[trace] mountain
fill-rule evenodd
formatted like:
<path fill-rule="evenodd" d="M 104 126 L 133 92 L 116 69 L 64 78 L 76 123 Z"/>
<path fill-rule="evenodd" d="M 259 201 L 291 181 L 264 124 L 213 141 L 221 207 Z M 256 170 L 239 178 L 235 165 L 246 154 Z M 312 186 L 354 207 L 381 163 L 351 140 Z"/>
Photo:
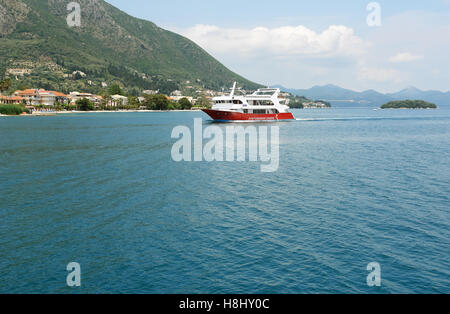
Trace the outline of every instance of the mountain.
<path fill-rule="evenodd" d="M 396 100 L 413 99 L 419 99 L 434 103 L 440 106 L 450 106 L 450 91 L 445 93 L 440 91 L 422 91 L 414 87 L 410 87 L 399 92 L 391 94 L 386 94 L 390 97 Z"/>
<path fill-rule="evenodd" d="M 275 86 L 295 95 L 302 96 L 316 100 L 324 100 L 329 102 L 336 107 L 367 107 L 380 106 L 388 102 L 398 100 L 422 100 L 434 103 L 440 107 L 450 107 L 450 92 L 432 91 L 422 91 L 414 87 L 410 87 L 396 93 L 383 94 L 374 90 L 369 90 L 361 92 L 358 92 L 342 88 L 334 85 L 316 86 L 309 89 L 293 89 L 285 88 L 280 85 Z"/>
<path fill-rule="evenodd" d="M 102 0 L 77 0 L 81 9 L 81 27 L 69 27 L 67 21 L 69 1 L 55 0 L 0 0 L 0 77 L 8 75 L 14 79 L 14 84 L 28 85 L 65 91 L 76 89 L 85 90 L 99 89 L 102 82 L 110 84 L 116 82 L 130 90 L 159 89 L 167 92 L 190 85 L 218 90 L 223 87 L 230 87 L 235 80 L 246 89 L 254 89 L 260 86 L 229 70 L 193 42 L 179 35 L 161 28 L 151 22 L 130 16 Z M 76 71 L 87 76 L 72 75 Z"/>

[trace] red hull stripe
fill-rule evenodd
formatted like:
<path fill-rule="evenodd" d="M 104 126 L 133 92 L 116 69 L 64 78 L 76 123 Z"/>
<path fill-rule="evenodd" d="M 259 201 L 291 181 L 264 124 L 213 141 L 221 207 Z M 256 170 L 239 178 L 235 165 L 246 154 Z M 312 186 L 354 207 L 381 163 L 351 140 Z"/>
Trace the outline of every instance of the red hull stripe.
<path fill-rule="evenodd" d="M 292 113 L 268 114 L 248 114 L 237 112 L 229 112 L 225 111 L 209 110 L 206 109 L 202 111 L 209 115 L 213 120 L 220 121 L 270 121 L 287 120 L 291 120 L 295 119 Z"/>

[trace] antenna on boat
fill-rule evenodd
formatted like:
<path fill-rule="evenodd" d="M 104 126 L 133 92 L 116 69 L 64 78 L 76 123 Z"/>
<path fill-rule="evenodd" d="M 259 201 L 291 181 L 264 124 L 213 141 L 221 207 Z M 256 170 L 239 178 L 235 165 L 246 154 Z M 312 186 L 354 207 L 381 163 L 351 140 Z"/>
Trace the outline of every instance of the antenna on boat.
<path fill-rule="evenodd" d="M 231 92 L 230 97 L 233 97 L 235 93 L 237 82 L 234 82 L 233 87 Z"/>

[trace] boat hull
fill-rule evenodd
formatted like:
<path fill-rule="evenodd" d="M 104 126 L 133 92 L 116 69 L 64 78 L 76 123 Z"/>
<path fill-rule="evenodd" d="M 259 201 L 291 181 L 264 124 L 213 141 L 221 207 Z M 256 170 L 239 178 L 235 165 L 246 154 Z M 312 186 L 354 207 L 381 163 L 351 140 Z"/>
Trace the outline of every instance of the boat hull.
<path fill-rule="evenodd" d="M 256 122 L 267 121 L 276 121 L 293 120 L 295 119 L 292 113 L 268 114 L 248 114 L 237 112 L 223 111 L 208 109 L 204 109 L 203 112 L 210 116 L 213 120 L 218 121 L 247 121 L 251 122 L 252 121 Z"/>

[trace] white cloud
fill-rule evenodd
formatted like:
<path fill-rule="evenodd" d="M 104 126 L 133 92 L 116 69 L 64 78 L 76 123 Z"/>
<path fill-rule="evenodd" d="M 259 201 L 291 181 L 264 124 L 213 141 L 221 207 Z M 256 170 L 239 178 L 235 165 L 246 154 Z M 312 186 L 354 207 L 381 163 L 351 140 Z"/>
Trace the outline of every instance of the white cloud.
<path fill-rule="evenodd" d="M 414 55 L 408 52 L 404 52 L 406 53 L 399 53 L 394 56 L 393 56 L 388 60 L 392 63 L 397 63 L 410 62 L 423 59 L 424 57 L 420 55 Z"/>
<path fill-rule="evenodd" d="M 385 92 L 392 92 L 402 89 L 408 85 L 414 85 L 424 90 L 429 89 L 449 90 L 450 74 L 450 64 L 448 60 L 448 52 L 450 48 L 450 41 L 442 39 L 450 37 L 449 12 L 405 11 L 395 15 L 383 17 L 383 27 L 374 28 L 364 27 L 355 28 L 358 23 L 338 26 L 329 25 L 340 22 L 332 17 L 328 18 L 330 24 L 320 29 L 302 26 L 292 26 L 274 27 L 262 22 L 265 27 L 254 28 L 245 26 L 233 27 L 222 27 L 211 25 L 198 25 L 194 27 L 174 30 L 193 40 L 232 70 L 254 81 L 272 84 L 280 84 L 291 87 L 306 88 L 315 85 L 323 85 L 331 83 L 356 90 L 374 89 Z M 326 23 L 322 17 L 320 25 Z"/>
<path fill-rule="evenodd" d="M 185 36 L 191 39 L 211 53 L 228 54 L 230 53 L 244 55 L 262 55 L 276 57 L 297 56 L 320 57 L 349 56 L 354 56 L 363 54 L 367 45 L 362 39 L 355 35 L 353 29 L 342 25 L 332 25 L 322 32 L 318 33 L 304 26 L 286 26 L 275 28 L 258 27 L 251 29 L 244 29 L 222 28 L 211 25 L 197 25 L 194 27 L 179 31 Z"/>

